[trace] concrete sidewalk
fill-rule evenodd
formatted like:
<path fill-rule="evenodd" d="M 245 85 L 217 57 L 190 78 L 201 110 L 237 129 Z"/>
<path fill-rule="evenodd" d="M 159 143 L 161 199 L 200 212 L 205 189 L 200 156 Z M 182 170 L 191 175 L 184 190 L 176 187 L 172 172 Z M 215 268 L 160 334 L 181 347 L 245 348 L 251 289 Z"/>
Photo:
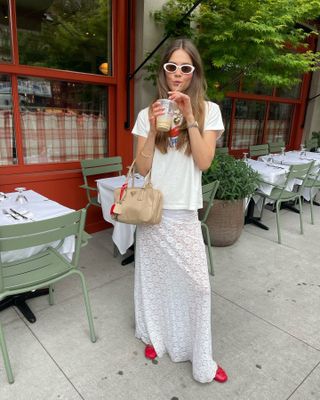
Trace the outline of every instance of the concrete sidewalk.
<path fill-rule="evenodd" d="M 114 400 L 195 400 L 320 400 L 320 207 L 315 207 L 315 225 L 310 224 L 309 206 L 304 204 L 305 235 L 299 235 L 299 216 L 289 211 L 281 211 L 283 245 L 277 243 L 275 214 L 265 210 L 263 222 L 271 228 L 268 232 L 251 225 L 246 225 L 238 242 L 232 246 L 213 249 L 216 275 L 212 279 L 214 358 L 229 373 L 229 381 L 224 383 L 199 384 L 192 379 L 190 363 L 172 363 L 167 356 L 154 362 L 145 359 L 143 354 L 144 346 L 134 336 L 133 280 L 134 272 L 133 264 L 125 267 L 120 265 L 120 257 L 114 259 L 110 230 L 97 233 L 82 251 L 80 265 L 87 279 L 98 341 L 93 344 L 90 340 L 80 285 L 75 277 L 56 285 L 55 306 L 49 306 L 45 297 L 30 300 L 29 304 L 36 314 L 37 322 L 31 325 L 12 308 L 1 312 L 0 317 L 3 323 L 15 380 L 13 385 L 8 385 L 1 358 L 0 363 L 0 400 L 76 400 L 80 399 L 91 400 L 109 399 Z"/>

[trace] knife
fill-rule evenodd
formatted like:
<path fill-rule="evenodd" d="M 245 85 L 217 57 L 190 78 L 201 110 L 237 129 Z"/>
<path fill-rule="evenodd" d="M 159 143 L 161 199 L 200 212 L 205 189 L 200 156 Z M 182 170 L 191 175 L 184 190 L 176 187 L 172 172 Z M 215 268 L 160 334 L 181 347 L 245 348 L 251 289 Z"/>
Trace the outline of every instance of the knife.
<path fill-rule="evenodd" d="M 22 214 L 11 208 L 9 208 L 10 211 L 16 215 L 22 217 L 24 219 L 28 220 L 28 217 Z"/>

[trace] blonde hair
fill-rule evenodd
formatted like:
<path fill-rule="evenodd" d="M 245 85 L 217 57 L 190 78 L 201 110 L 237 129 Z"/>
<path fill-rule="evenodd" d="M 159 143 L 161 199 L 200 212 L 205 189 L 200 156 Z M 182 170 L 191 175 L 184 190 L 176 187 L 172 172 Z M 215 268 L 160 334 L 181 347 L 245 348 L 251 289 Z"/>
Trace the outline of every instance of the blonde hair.
<path fill-rule="evenodd" d="M 190 57 L 195 68 L 189 87 L 183 92 L 190 97 L 193 113 L 196 121 L 198 121 L 200 131 L 202 134 L 204 125 L 205 104 L 207 84 L 204 75 L 202 63 L 200 55 L 197 49 L 191 41 L 187 39 L 175 39 L 169 46 L 164 53 L 159 66 L 157 81 L 158 98 L 167 98 L 169 89 L 163 65 L 170 60 L 172 53 L 182 48 Z M 190 143 L 185 120 L 183 119 L 180 129 L 181 133 L 178 138 L 177 149 L 185 149 L 186 154 L 191 155 L 191 150 Z M 162 153 L 166 153 L 169 143 L 168 134 L 164 132 L 158 132 L 156 138 L 156 146 Z"/>

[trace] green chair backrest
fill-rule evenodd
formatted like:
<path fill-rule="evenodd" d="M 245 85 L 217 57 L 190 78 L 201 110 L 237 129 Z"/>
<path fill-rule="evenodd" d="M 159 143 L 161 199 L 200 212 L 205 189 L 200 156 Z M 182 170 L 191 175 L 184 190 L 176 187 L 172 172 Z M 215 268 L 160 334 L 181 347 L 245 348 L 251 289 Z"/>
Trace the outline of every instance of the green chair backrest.
<path fill-rule="evenodd" d="M 75 249 L 70 266 L 75 268 L 78 263 L 80 250 L 82 242 L 82 236 L 84 229 L 86 210 L 80 210 L 57 217 L 40 221 L 2 226 L 0 228 L 0 294 L 5 290 L 3 276 L 8 274 L 9 270 L 11 278 L 20 274 L 21 278 L 25 271 L 20 265 L 24 264 L 17 261 L 12 263 L 6 263 L 2 261 L 1 251 L 13 251 L 41 245 L 48 245 L 48 243 L 56 242 L 60 243 L 55 247 L 58 248 L 66 237 L 73 235 L 75 236 Z M 28 285 L 35 285 L 39 282 L 35 281 L 33 282 L 28 282 Z M 34 256 L 41 257 L 41 252 Z"/>
<path fill-rule="evenodd" d="M 314 161 L 311 161 L 311 162 L 303 164 L 293 165 L 291 165 L 289 171 L 287 175 L 286 181 L 282 189 L 279 194 L 279 199 L 280 199 L 283 192 L 289 184 L 291 182 L 297 179 L 301 181 L 301 184 L 299 183 L 297 190 L 295 193 L 296 195 L 301 194 L 305 186 L 305 184 L 312 170 L 314 165 Z"/>
<path fill-rule="evenodd" d="M 270 142 L 269 145 L 269 153 L 280 153 L 282 147 L 285 147 L 285 142 L 282 140 L 281 140 L 274 142 Z"/>
<path fill-rule="evenodd" d="M 268 144 L 262 144 L 258 145 L 250 145 L 249 148 L 249 153 L 250 157 L 255 157 L 265 155 L 269 153 L 269 148 Z"/>
<path fill-rule="evenodd" d="M 229 154 L 229 148 L 227 147 L 216 147 L 215 152 L 215 154 Z"/>
<path fill-rule="evenodd" d="M 122 159 L 119 155 L 115 157 L 111 157 L 95 159 L 91 159 L 81 160 L 82 173 L 84 181 L 84 184 L 79 187 L 86 189 L 88 203 L 86 207 L 87 208 L 92 204 L 100 207 L 100 204 L 98 203 L 96 195 L 97 189 L 96 185 L 90 186 L 88 181 L 88 177 L 100 175 L 104 176 L 112 172 L 116 172 L 120 175 L 123 167 L 122 164 Z"/>
<path fill-rule="evenodd" d="M 113 172 L 121 172 L 123 167 L 122 166 L 122 159 L 119 155 L 115 157 L 110 157 L 95 159 L 91 159 L 81 160 L 82 173 L 86 184 L 87 184 L 87 177 L 89 176 L 105 174 Z"/>
<path fill-rule="evenodd" d="M 312 168 L 308 176 L 308 180 L 307 178 L 305 182 L 305 187 L 310 189 L 315 188 L 320 188 L 320 168 L 316 169 L 317 168 Z"/>
<path fill-rule="evenodd" d="M 219 181 L 216 180 L 216 181 L 206 184 L 202 186 L 202 191 L 203 201 L 207 203 L 207 205 L 204 211 L 203 218 L 202 216 L 201 222 L 204 223 L 206 222 L 208 215 L 213 204 L 213 201 L 216 193 L 219 186 Z"/>
<path fill-rule="evenodd" d="M 317 148 L 318 146 L 318 139 L 315 137 L 308 139 L 305 141 L 305 146 L 306 150 L 310 150 L 314 148 Z"/>

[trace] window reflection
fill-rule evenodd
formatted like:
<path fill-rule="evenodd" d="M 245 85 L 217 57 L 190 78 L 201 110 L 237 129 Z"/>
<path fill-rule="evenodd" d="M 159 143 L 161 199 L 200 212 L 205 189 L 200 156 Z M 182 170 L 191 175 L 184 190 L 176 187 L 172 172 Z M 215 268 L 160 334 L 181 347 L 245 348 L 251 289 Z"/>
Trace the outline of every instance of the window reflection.
<path fill-rule="evenodd" d="M 106 87 L 68 82 L 33 78 L 19 77 L 18 85 L 21 113 L 21 123 L 23 142 L 24 160 L 26 164 L 76 161 L 85 158 L 97 158 L 106 156 L 107 152 L 106 132 L 107 128 L 107 102 Z"/>
<path fill-rule="evenodd" d="M 11 81 L 8 75 L 0 75 L 0 165 L 11 165 L 17 163 L 16 154 L 15 137 L 14 135 L 13 122 L 12 93 L 11 88 Z"/>
<path fill-rule="evenodd" d="M 278 97 L 289 98 L 298 98 L 300 97 L 301 87 L 301 81 L 300 83 L 290 88 L 277 88 L 276 92 L 276 96 Z"/>
<path fill-rule="evenodd" d="M 9 14 L 8 1 L 0 1 L 0 62 L 10 62 L 11 60 L 11 46 L 10 35 Z"/>
<path fill-rule="evenodd" d="M 269 87 L 264 85 L 260 82 L 258 82 L 246 81 L 244 78 L 242 86 L 242 91 L 248 93 L 252 93 L 260 95 L 269 95 L 271 96 L 273 92 L 273 88 L 269 86 Z"/>
<path fill-rule="evenodd" d="M 20 64 L 42 66 L 52 68 L 98 74 L 102 74 L 98 67 L 103 63 L 108 63 L 108 74 L 111 74 L 111 0 L 72 1 L 54 0 L 34 0 L 30 2 L 17 2 L 17 9 L 18 39 L 19 47 Z"/>
<path fill-rule="evenodd" d="M 232 134 L 232 149 L 238 149 L 247 148 L 251 145 L 257 144 L 261 143 L 263 130 L 263 126 L 265 111 L 265 103 L 263 102 L 254 101 L 236 100 L 236 110 Z"/>
<path fill-rule="evenodd" d="M 293 111 L 294 106 L 292 105 L 280 103 L 271 103 L 270 105 L 269 116 L 266 129 L 267 139 L 268 142 L 274 142 L 282 140 L 286 143 L 290 142 L 289 141 L 289 136 Z"/>

